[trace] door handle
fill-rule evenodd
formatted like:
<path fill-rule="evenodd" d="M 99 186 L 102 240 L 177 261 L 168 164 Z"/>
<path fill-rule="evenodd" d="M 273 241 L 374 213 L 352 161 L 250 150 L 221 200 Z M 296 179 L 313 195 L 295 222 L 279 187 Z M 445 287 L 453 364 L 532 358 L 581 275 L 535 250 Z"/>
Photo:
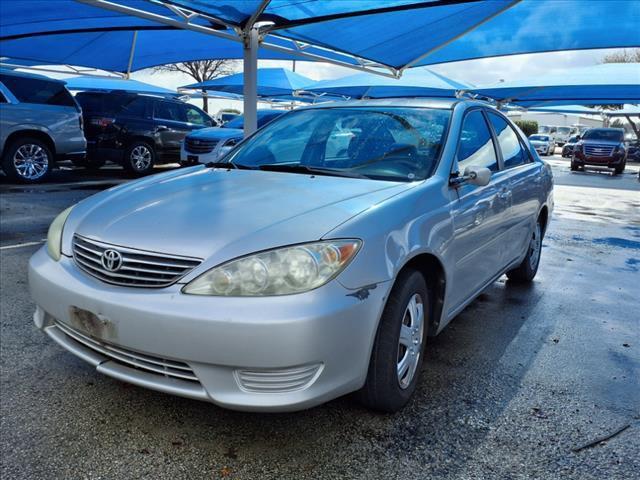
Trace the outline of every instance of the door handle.
<path fill-rule="evenodd" d="M 155 130 L 157 132 L 159 132 L 169 130 L 169 127 L 168 127 L 164 125 L 158 125 Z"/>

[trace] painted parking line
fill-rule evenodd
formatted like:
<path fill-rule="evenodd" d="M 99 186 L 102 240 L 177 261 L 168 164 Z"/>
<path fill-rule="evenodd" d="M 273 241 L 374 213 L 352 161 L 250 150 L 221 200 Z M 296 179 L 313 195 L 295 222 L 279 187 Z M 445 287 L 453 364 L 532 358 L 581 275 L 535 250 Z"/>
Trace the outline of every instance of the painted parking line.
<path fill-rule="evenodd" d="M 0 251 L 14 249 L 26 247 L 31 246 L 39 245 L 45 242 L 46 240 L 47 239 L 42 239 L 44 240 L 28 242 L 17 244 L 4 246 L 0 246 Z"/>

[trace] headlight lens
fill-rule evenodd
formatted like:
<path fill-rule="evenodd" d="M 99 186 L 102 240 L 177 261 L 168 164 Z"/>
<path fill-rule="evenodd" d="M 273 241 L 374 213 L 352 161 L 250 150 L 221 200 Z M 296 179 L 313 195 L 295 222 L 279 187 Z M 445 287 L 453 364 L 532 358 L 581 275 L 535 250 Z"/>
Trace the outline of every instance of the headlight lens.
<path fill-rule="evenodd" d="M 61 248 L 62 236 L 64 225 L 73 207 L 73 206 L 66 209 L 57 216 L 50 225 L 47 236 L 47 250 L 49 254 L 56 262 L 61 258 Z"/>
<path fill-rule="evenodd" d="M 280 248 L 259 253 L 228 262 L 210 270 L 194 280 L 184 287 L 183 292 L 189 294 L 219 296 L 268 296 L 300 293 L 314 289 L 328 282 L 344 269 L 360 248 L 362 241 L 353 239 L 325 241 Z"/>

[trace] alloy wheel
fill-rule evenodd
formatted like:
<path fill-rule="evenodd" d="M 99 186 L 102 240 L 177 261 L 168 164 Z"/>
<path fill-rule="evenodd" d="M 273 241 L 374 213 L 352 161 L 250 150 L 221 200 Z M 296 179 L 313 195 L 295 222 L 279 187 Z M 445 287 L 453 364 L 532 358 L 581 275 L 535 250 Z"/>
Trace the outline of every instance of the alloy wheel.
<path fill-rule="evenodd" d="M 410 299 L 405 309 L 399 337 L 397 360 L 397 375 L 399 384 L 402 389 L 406 389 L 411 383 L 416 373 L 420 358 L 423 340 L 424 326 L 424 307 L 422 297 L 416 293 Z"/>
<path fill-rule="evenodd" d="M 529 259 L 530 267 L 535 270 L 540 257 L 542 236 L 541 233 L 541 227 L 539 223 L 537 223 L 533 233 L 529 247 Z"/>
<path fill-rule="evenodd" d="M 152 162 L 152 154 L 150 150 L 146 146 L 142 145 L 138 145 L 131 150 L 130 158 L 131 164 L 136 171 L 143 171 L 150 167 Z"/>
<path fill-rule="evenodd" d="M 27 180 L 37 180 L 47 173 L 49 166 L 49 157 L 44 148 L 36 144 L 24 144 L 17 149 L 13 157 L 13 164 L 19 176 Z"/>

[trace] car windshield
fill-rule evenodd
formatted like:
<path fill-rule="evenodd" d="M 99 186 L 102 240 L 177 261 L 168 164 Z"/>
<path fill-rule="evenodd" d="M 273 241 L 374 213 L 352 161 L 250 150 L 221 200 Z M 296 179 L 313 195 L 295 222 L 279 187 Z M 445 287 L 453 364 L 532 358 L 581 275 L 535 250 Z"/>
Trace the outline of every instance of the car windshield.
<path fill-rule="evenodd" d="M 294 111 L 278 118 L 238 147 L 225 159 L 241 167 L 272 169 L 297 173 L 312 173 L 396 181 L 412 181 L 424 179 L 432 175 L 442 148 L 451 114 L 450 110 L 440 109 L 390 107 L 368 107 L 340 108 L 322 108 Z"/>
<path fill-rule="evenodd" d="M 539 127 L 540 134 L 541 133 L 548 133 L 550 131 L 550 127 L 543 125 Z"/>
<path fill-rule="evenodd" d="M 582 138 L 585 140 L 592 140 L 615 141 L 622 142 L 624 137 L 623 135 L 623 131 L 619 130 L 609 129 L 592 129 L 585 132 Z"/>
<path fill-rule="evenodd" d="M 558 127 L 557 132 L 561 134 L 568 134 L 571 132 L 571 128 L 569 127 Z"/>
<path fill-rule="evenodd" d="M 532 141 L 548 141 L 549 137 L 548 136 L 540 135 L 532 135 L 528 138 Z"/>
<path fill-rule="evenodd" d="M 578 140 L 577 136 L 573 136 L 569 138 L 568 143 L 576 143 Z"/>

